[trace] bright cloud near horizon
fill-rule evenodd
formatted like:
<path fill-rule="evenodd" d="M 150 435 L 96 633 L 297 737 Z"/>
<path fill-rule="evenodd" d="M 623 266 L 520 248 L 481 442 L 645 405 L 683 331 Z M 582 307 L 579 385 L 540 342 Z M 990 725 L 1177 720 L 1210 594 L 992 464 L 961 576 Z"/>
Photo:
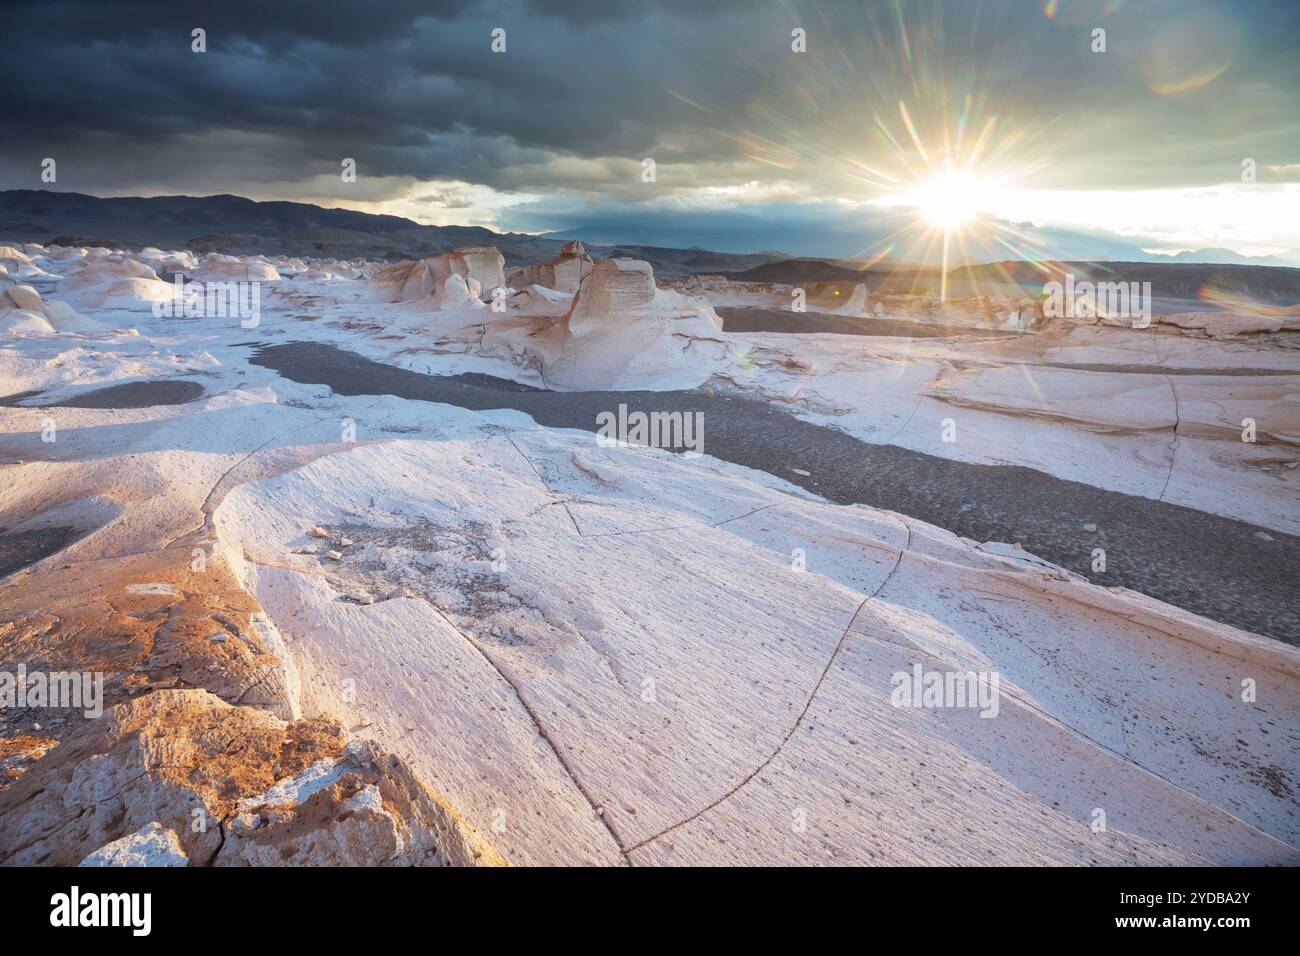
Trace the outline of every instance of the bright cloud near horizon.
<path fill-rule="evenodd" d="M 1221 248 L 1247 256 L 1300 251 L 1300 63 L 1290 46 L 1300 31 L 1300 7 L 1288 0 L 1051 0 L 822 2 L 730 0 L 586 5 L 560 0 L 447 0 L 441 3 L 151 3 L 22 3 L 11 10 L 0 44 L 0 74 L 13 94 L 0 188 L 54 188 L 101 195 L 234 194 L 390 213 L 433 225 L 483 225 L 503 231 L 578 235 L 591 240 L 829 256 L 917 255 L 945 241 L 973 256 L 1057 257 Z M 344 156 L 357 159 L 357 182 L 342 183 L 337 169 Z M 40 161 L 58 159 L 58 184 L 40 183 Z M 506 29 L 506 51 L 491 52 L 491 30 Z M 191 51 L 193 28 L 206 30 L 207 52 Z M 645 158 L 656 161 L 653 182 L 642 179 Z"/>

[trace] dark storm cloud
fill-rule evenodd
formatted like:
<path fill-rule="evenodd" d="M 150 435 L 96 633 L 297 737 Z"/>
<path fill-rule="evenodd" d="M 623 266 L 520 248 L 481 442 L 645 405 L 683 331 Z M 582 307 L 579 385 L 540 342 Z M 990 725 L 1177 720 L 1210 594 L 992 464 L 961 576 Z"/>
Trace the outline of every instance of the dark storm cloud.
<path fill-rule="evenodd" d="M 134 43 L 151 34 L 166 37 L 188 34 L 193 27 L 202 26 L 218 36 L 248 38 L 273 51 L 284 51 L 306 40 L 344 47 L 355 47 L 408 33 L 415 18 L 423 16 L 446 20 L 454 20 L 474 4 L 474 0 L 387 0 L 364 3 L 341 0 L 267 0 L 260 2 L 145 0 L 11 0 L 6 6 L 20 19 L 8 23 L 26 41 L 84 43 Z"/>
<path fill-rule="evenodd" d="M 456 177 L 509 186 L 522 184 L 506 167 L 543 165 L 548 151 L 601 155 L 643 151 L 655 145 L 665 96 L 655 76 L 666 55 L 625 22 L 639 8 L 628 3 L 625 17 L 603 15 L 574 26 L 575 6 L 535 9 L 514 3 L 373 5 L 359 4 L 160 5 L 100 4 L 24 5 L 0 42 L 0 77 L 21 93 L 8 111 L 11 137 L 5 172 L 14 186 L 12 164 L 31 164 L 59 149 L 91 180 L 113 188 L 171 169 L 178 184 L 210 167 L 227 168 L 232 181 L 301 179 L 336 165 L 340 156 L 356 156 L 368 174 Z M 656 34 L 682 61 L 708 59 L 710 30 L 670 10 L 656 15 Z M 508 54 L 494 56 L 488 49 L 490 31 L 498 25 L 508 29 Z M 208 54 L 190 52 L 190 30 L 197 25 L 207 30 Z M 262 138 L 252 156 L 226 156 L 223 140 L 242 151 L 252 136 Z"/>
<path fill-rule="evenodd" d="M 793 181 L 817 196 L 845 195 L 849 156 L 871 163 L 891 157 L 872 117 L 879 114 L 907 146 L 896 104 L 906 100 L 923 138 L 935 149 L 966 107 L 977 121 L 997 113 L 999 136 L 1013 135 L 1016 160 L 1048 163 L 1038 182 L 1058 186 L 1168 186 L 1229 181 L 1246 155 L 1262 167 L 1300 162 L 1295 102 L 1300 76 L 1290 43 L 1300 32 L 1300 5 L 1288 2 L 1236 5 L 1223 0 L 1130 0 L 1122 4 L 1062 0 L 1052 20 L 1034 0 L 902 4 L 902 23 L 892 2 L 577 2 L 566 0 L 357 3 L 268 0 L 256 3 L 24 3 L 9 6 L 0 45 L 0 81 L 9 92 L 0 186 L 36 186 L 41 157 L 60 161 L 59 189 L 255 192 L 255 186 L 337 175 L 340 157 L 356 157 L 363 176 L 462 180 L 509 190 L 636 199 L 640 158 L 656 157 L 662 190 L 753 181 Z M 1223 72 L 1201 91 L 1168 95 L 1153 92 L 1221 64 Z M 1108 29 L 1108 52 L 1102 57 L 1087 50 L 1092 25 Z M 790 54 L 790 28 L 808 29 L 808 53 Z M 507 28 L 508 53 L 489 52 L 490 30 Z M 190 30 L 207 30 L 208 53 L 190 52 Z"/>

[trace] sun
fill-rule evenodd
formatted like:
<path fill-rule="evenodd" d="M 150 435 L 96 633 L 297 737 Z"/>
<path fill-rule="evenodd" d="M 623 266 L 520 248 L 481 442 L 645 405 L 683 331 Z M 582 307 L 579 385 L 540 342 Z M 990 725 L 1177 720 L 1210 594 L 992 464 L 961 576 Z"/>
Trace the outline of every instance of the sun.
<path fill-rule="evenodd" d="M 903 222 L 891 237 L 912 233 L 914 248 L 920 250 L 923 258 L 937 251 L 941 256 L 940 300 L 946 300 L 949 263 L 952 256 L 963 259 L 968 255 L 968 243 L 973 243 L 977 250 L 994 241 L 1009 245 L 1002 233 L 1015 237 L 1016 229 L 995 219 L 1000 205 L 1009 194 L 1005 179 L 989 175 L 986 170 L 976 171 L 972 160 L 963 165 L 948 161 L 940 164 L 929 164 L 908 183 L 873 200 L 873 204 L 899 208 Z"/>
<path fill-rule="evenodd" d="M 946 232 L 955 232 L 978 215 L 986 199 L 987 186 L 969 173 L 955 170 L 946 170 L 934 178 L 915 187 L 907 198 L 907 204 L 914 206 L 931 225 Z"/>

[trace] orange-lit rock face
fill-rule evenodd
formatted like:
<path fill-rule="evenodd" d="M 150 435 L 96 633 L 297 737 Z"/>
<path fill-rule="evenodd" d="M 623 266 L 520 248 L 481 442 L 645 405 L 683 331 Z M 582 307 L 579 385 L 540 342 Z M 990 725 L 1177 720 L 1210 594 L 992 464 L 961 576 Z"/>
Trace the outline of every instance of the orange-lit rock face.
<path fill-rule="evenodd" d="M 232 706 L 201 690 L 159 690 L 115 706 L 99 720 L 89 722 L 0 795 L 0 865 L 74 865 L 105 845 L 156 825 L 174 832 L 190 865 L 496 865 L 505 862 L 396 759 L 374 744 L 348 740 L 336 723 L 325 718 L 287 722 L 256 708 Z"/>
<path fill-rule="evenodd" d="M 192 570 L 191 548 L 181 547 L 125 557 L 46 567 L 39 573 L 23 572 L 14 586 L 5 589 L 5 610 L 0 616 L 0 666 L 11 668 L 21 662 L 30 668 L 103 673 L 106 707 L 155 688 L 202 687 L 226 701 L 254 704 L 287 717 L 293 713 L 279 659 L 268 650 L 254 617 L 261 608 L 235 581 L 222 561 L 210 560 L 201 573 Z"/>

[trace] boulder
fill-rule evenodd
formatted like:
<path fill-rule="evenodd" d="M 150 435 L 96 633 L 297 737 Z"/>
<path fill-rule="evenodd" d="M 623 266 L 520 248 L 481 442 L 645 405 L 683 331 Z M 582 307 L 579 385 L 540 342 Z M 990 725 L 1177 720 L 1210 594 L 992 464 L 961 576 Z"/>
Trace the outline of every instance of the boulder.
<path fill-rule="evenodd" d="M 0 308 L 0 333 L 7 335 L 43 335 L 55 332 L 54 327 L 42 313 L 29 310 L 7 309 Z"/>
<path fill-rule="evenodd" d="M 352 866 L 405 865 L 494 865 L 504 861 L 470 832 L 452 812 L 432 797 L 403 763 L 371 741 L 352 740 L 337 757 L 323 759 L 259 795 L 244 799 L 229 824 L 226 842 L 214 863 L 218 865 L 329 865 Z"/>
<path fill-rule="evenodd" d="M 80 863 L 81 867 L 183 867 L 188 865 L 188 859 L 181 847 L 176 832 L 155 822 L 151 822 L 136 832 L 107 844 L 89 855 Z"/>
<path fill-rule="evenodd" d="M 173 284 L 161 281 L 149 265 L 127 258 L 108 259 L 102 256 L 93 256 L 88 253 L 80 268 L 63 279 L 59 285 L 59 293 L 74 304 L 83 308 L 118 309 L 136 311 L 151 309 L 154 302 L 174 300 L 177 293 Z"/>
<path fill-rule="evenodd" d="M 54 332 L 90 332 L 108 330 L 108 326 L 85 317 L 64 302 L 43 299 L 39 292 L 30 286 L 0 281 L 0 329 L 13 334 L 48 334 Z"/>
<path fill-rule="evenodd" d="M 17 308 L 38 310 L 42 308 L 42 297 L 34 288 L 28 285 L 20 284 L 6 288 L 5 293 Z"/>

